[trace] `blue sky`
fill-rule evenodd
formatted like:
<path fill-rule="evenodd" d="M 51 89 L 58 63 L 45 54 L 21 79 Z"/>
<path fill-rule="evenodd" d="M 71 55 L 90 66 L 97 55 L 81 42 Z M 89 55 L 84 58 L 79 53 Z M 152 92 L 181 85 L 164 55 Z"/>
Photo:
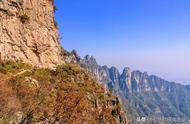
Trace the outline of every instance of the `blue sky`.
<path fill-rule="evenodd" d="M 124 67 L 130 67 L 134 70 L 139 70 L 148 72 L 150 74 L 154 74 L 164 78 L 170 81 L 173 81 L 185 84 L 190 84 L 190 0 L 55 0 L 55 4 L 59 10 L 56 13 L 56 17 L 59 27 L 59 32 L 62 37 L 61 43 L 64 48 L 68 50 L 76 49 L 82 57 L 87 54 L 93 55 L 101 65 L 116 66 L 121 72 Z"/>

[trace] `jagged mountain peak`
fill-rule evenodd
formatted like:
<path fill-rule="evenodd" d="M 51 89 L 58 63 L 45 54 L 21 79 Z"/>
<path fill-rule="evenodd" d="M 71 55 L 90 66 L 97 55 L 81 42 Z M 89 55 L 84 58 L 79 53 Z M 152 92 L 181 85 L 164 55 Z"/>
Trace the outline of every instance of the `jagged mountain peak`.
<path fill-rule="evenodd" d="M 85 55 L 84 58 L 85 60 L 89 60 L 90 59 L 90 55 Z"/>
<path fill-rule="evenodd" d="M 99 66 L 96 60 L 93 56 L 87 55 L 82 59 L 80 57 L 80 61 L 77 61 L 76 57 L 73 59 L 78 62 L 92 74 L 94 78 L 96 78 L 101 84 L 105 83 L 111 87 L 114 87 L 115 84 L 117 88 L 116 88 L 117 90 L 120 86 L 121 89 L 131 92 L 142 92 L 147 91 L 158 92 L 162 91 L 171 92 L 172 86 L 172 84 L 177 85 L 176 83 L 172 83 L 161 78 L 155 75 L 148 75 L 148 73 L 146 72 L 141 72 L 140 70 L 136 70 L 132 71 L 129 67 L 126 67 L 124 68 L 122 73 L 120 74 L 118 69 L 114 66 L 110 67 L 110 68 L 106 66 Z"/>
<path fill-rule="evenodd" d="M 71 55 L 72 53 L 75 57 L 79 57 L 79 55 L 75 49 L 74 48 L 71 52 Z"/>
<path fill-rule="evenodd" d="M 124 67 L 123 71 L 128 71 L 126 72 L 131 71 L 131 68 L 129 67 Z"/>
<path fill-rule="evenodd" d="M 122 74 L 120 75 L 128 75 L 132 73 L 132 71 L 129 67 L 125 67 L 123 70 Z"/>
<path fill-rule="evenodd" d="M 115 72 L 119 73 L 119 71 L 115 66 L 111 66 L 110 70 Z"/>
<path fill-rule="evenodd" d="M 84 57 L 84 61 L 88 62 L 92 64 L 97 64 L 97 61 L 96 60 L 93 56 L 87 55 L 85 56 Z"/>
<path fill-rule="evenodd" d="M 104 68 L 102 69 L 109 69 L 107 65 L 105 65 L 100 67 Z"/>

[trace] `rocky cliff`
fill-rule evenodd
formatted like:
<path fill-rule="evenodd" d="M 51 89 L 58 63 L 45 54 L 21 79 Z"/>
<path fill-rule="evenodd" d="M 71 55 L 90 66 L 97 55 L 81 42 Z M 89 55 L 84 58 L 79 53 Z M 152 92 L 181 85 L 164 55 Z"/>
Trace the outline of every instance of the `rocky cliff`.
<path fill-rule="evenodd" d="M 58 33 L 55 21 L 54 20 L 54 9 L 53 0 L 0 0 L 0 59 L 5 60 L 12 60 L 22 62 L 29 63 L 36 66 L 45 67 L 51 67 L 57 64 L 62 64 L 63 62 L 61 55 L 61 47 L 58 41 Z"/>

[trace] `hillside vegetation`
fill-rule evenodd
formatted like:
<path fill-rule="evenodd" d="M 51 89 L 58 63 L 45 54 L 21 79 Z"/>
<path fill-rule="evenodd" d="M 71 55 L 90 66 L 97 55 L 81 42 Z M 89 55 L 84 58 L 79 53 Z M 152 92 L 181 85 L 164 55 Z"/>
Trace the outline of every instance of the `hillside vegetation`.
<path fill-rule="evenodd" d="M 76 64 L 66 64 L 58 66 L 54 69 L 49 69 L 33 67 L 26 64 L 8 61 L 6 62 L 1 62 L 0 66 L 0 123 L 5 124 L 12 122 L 13 123 L 31 124 L 38 123 L 67 124 L 108 124 L 127 123 L 125 117 L 125 112 L 123 112 L 121 106 L 117 97 L 112 96 L 109 92 L 107 94 L 103 87 L 98 84 L 88 76 L 88 75 L 81 67 Z"/>

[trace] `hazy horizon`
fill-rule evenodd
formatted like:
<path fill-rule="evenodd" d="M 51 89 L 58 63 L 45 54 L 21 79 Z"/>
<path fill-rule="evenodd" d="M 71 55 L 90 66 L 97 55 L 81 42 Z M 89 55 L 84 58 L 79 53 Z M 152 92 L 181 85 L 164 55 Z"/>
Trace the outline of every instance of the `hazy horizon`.
<path fill-rule="evenodd" d="M 66 0 L 60 1 L 56 0 L 55 3 L 58 9 L 56 13 L 56 19 L 58 23 L 60 33 L 62 37 L 61 43 L 64 48 L 68 50 L 76 49 L 82 57 L 87 54 L 94 56 L 100 65 L 116 66 L 121 72 L 124 67 L 129 67 L 133 70 L 139 70 L 143 72 L 147 72 L 151 75 L 156 75 L 172 82 L 186 84 L 190 84 L 190 54 L 190 35 L 190 1 L 186 0 L 117 0 L 119 1 L 111 0 Z"/>

